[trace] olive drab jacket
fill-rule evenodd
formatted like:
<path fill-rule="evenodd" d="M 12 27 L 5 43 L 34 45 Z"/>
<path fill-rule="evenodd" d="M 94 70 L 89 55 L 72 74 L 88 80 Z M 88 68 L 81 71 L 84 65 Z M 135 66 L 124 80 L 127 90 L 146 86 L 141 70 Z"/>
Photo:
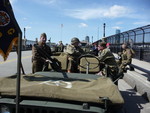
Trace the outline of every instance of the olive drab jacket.
<path fill-rule="evenodd" d="M 36 62 L 40 61 L 38 62 L 43 62 L 43 58 L 45 58 L 44 55 L 40 54 L 37 49 L 33 46 L 32 49 L 32 61 L 38 61 Z M 51 50 L 49 46 L 45 44 L 43 46 L 41 42 L 40 41 L 37 45 L 44 51 L 51 56 Z"/>
<path fill-rule="evenodd" d="M 67 46 L 64 52 L 67 53 L 68 57 L 68 61 L 69 59 L 68 64 L 68 70 L 70 70 L 72 72 L 78 72 L 77 59 L 80 58 L 78 57 L 84 53 L 84 51 L 79 47 L 80 46 L 76 47 L 73 45 L 67 45 Z"/>
<path fill-rule="evenodd" d="M 84 53 L 83 48 L 82 50 L 79 46 L 77 47 L 76 47 L 72 45 L 67 45 L 65 52 L 69 54 L 70 55 L 74 55 L 72 56 L 77 57 Z"/>
<path fill-rule="evenodd" d="M 107 48 L 103 50 L 98 53 L 98 57 L 100 61 L 100 62 L 104 62 L 105 66 L 101 65 L 100 64 L 100 69 L 103 75 L 106 76 L 110 76 L 108 77 L 112 78 L 113 82 L 116 78 L 116 77 L 118 74 L 119 69 L 115 60 L 115 57 L 114 56 L 109 49 L 108 50 Z"/>
<path fill-rule="evenodd" d="M 124 49 L 121 55 L 122 60 L 122 64 L 123 62 L 125 66 L 126 65 L 131 64 L 132 60 L 132 52 L 130 48 L 125 48 L 127 49 Z"/>
<path fill-rule="evenodd" d="M 109 49 L 105 48 L 107 49 L 105 49 L 98 53 L 98 55 L 100 62 L 104 62 L 106 64 L 110 66 L 116 66 L 117 64 L 115 60 L 115 57 L 114 56 Z"/>
<path fill-rule="evenodd" d="M 48 64 L 45 63 L 47 62 L 45 62 L 47 58 L 45 58 L 45 55 L 41 54 L 36 47 L 33 46 L 32 49 L 32 73 L 39 72 L 37 71 L 42 71 L 44 66 L 46 65 L 45 70 L 48 70 Z M 37 45 L 44 51 L 49 55 L 51 56 L 51 51 L 50 47 L 45 44 L 43 46 L 41 42 L 40 41 Z"/>

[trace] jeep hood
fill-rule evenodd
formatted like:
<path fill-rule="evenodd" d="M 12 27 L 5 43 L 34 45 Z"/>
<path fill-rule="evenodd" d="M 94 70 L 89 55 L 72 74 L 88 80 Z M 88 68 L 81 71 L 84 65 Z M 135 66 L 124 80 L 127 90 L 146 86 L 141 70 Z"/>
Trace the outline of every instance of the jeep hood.
<path fill-rule="evenodd" d="M 97 75 L 91 75 L 89 76 L 85 79 L 86 74 L 76 74 L 76 76 L 73 75 L 75 74 L 67 74 L 66 72 L 64 77 L 64 73 L 52 72 L 42 73 L 30 74 L 25 76 L 21 76 L 20 96 L 32 97 L 47 98 L 54 99 L 78 101 L 83 102 L 102 103 L 103 103 L 102 99 L 100 98 L 107 97 L 108 97 L 112 104 L 121 104 L 125 103 L 116 85 L 114 85 L 110 78 L 102 77 L 96 77 L 93 79 L 91 78 Z M 16 94 L 16 78 L 6 77 L 1 77 L 0 80 L 0 95 L 3 96 L 15 96 Z"/>

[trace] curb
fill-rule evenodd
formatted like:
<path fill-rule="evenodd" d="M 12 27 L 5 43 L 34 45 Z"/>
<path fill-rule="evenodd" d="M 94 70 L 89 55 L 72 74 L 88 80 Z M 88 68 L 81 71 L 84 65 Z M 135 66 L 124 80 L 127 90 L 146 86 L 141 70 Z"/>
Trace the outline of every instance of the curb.
<path fill-rule="evenodd" d="M 128 73 L 124 75 L 123 80 L 125 81 L 137 92 L 144 98 L 148 101 L 150 102 L 150 82 L 144 78 L 143 77 L 143 76 L 138 73 L 134 71 L 135 72 L 128 71 Z"/>

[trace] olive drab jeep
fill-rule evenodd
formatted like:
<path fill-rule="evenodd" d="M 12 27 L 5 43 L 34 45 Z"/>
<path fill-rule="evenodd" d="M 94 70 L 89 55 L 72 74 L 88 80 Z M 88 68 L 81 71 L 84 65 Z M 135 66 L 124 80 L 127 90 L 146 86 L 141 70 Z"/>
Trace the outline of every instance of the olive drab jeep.
<path fill-rule="evenodd" d="M 124 101 L 117 87 L 109 77 L 104 77 L 95 75 L 100 69 L 99 64 L 99 60 L 94 56 L 89 54 L 81 56 L 77 62 L 79 63 L 79 73 L 66 73 L 67 65 L 67 55 L 63 53 L 53 55 L 51 59 L 57 59 L 54 61 L 57 61 L 61 67 L 61 71 L 58 72 L 53 69 L 54 67 L 50 65 L 49 68 L 52 70 L 45 72 L 46 71 L 38 72 L 33 74 L 23 75 L 21 77 L 20 100 L 20 113 L 111 113 L 116 112 L 120 109 L 124 102 Z M 8 77 L 4 77 L 0 78 L 0 97 L 1 95 L 0 101 L 1 113 L 15 113 L 15 108 L 16 88 L 15 90 L 16 84 L 16 78 L 10 76 Z"/>

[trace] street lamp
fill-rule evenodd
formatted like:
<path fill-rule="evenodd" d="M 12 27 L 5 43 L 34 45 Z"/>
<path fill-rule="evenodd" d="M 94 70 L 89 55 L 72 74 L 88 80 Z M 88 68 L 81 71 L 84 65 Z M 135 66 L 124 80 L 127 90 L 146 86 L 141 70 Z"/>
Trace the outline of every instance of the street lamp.
<path fill-rule="evenodd" d="M 103 33 L 103 37 L 105 37 L 105 26 L 106 24 L 104 22 L 103 27 L 103 31 L 104 29 Z"/>
<path fill-rule="evenodd" d="M 25 38 L 25 34 L 26 28 L 24 28 L 24 40 Z"/>
<path fill-rule="evenodd" d="M 24 45 L 24 50 L 26 50 L 26 43 L 27 39 L 26 41 L 25 31 L 26 33 L 26 28 L 24 28 L 24 42 L 23 47 Z"/>

